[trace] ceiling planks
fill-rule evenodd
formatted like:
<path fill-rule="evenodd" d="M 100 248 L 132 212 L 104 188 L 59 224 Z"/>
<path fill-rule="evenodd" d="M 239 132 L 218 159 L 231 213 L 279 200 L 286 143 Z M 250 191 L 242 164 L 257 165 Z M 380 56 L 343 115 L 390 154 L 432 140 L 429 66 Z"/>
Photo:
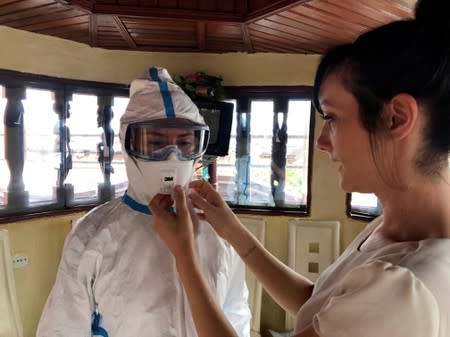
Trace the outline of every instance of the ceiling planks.
<path fill-rule="evenodd" d="M 256 53 L 261 52 L 310 54 L 321 53 L 338 44 L 351 42 L 360 34 L 375 27 L 395 20 L 411 18 L 416 0 L 234 0 L 1 0 L 0 5 L 0 25 L 42 34 L 49 35 L 84 43 L 93 47 L 122 50 L 135 50 L 180 52 L 185 51 L 215 53 L 238 52 Z"/>

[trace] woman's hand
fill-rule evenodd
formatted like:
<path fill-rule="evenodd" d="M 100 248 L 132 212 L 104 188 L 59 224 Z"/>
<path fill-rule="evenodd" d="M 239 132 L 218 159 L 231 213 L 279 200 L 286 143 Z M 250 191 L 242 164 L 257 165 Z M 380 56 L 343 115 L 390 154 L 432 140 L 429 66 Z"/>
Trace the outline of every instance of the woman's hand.
<path fill-rule="evenodd" d="M 189 196 L 193 206 L 198 209 L 202 210 L 204 212 L 197 214 L 199 218 L 208 221 L 218 234 L 223 238 L 227 240 L 235 230 L 235 228 L 241 226 L 240 221 L 214 187 L 206 181 L 202 180 L 196 180 L 189 183 L 190 191 Z"/>
<path fill-rule="evenodd" d="M 195 253 L 194 227 L 184 190 L 180 185 L 174 186 L 173 201 L 170 195 L 157 194 L 150 202 L 149 206 L 154 218 L 154 229 L 165 243 L 171 252 L 176 257 L 189 255 Z M 172 206 L 175 200 L 176 212 L 173 211 Z"/>

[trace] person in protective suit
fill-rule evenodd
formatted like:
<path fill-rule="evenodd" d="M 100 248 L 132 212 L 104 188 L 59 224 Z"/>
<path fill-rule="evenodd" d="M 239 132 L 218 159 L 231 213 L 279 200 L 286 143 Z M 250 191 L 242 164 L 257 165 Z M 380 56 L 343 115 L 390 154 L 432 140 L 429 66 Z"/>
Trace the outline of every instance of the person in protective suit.
<path fill-rule="evenodd" d="M 66 239 L 55 283 L 46 302 L 37 330 L 37 337 L 79 337 L 84 336 L 133 337 L 144 336 L 167 337 L 197 337 L 187 298 L 177 272 L 174 258 L 152 227 L 153 219 L 147 204 L 157 193 L 170 194 L 174 185 L 187 186 L 193 175 L 195 163 L 206 150 L 209 130 L 196 106 L 184 92 L 174 83 L 166 69 L 152 66 L 146 74 L 132 81 L 130 89 L 130 101 L 121 119 L 120 136 L 128 179 L 128 189 L 124 196 L 105 203 L 90 211 L 77 222 Z M 196 221 L 196 243 L 202 266 L 212 290 L 230 322 L 240 337 L 249 337 L 251 316 L 247 301 L 248 291 L 245 282 L 245 268 L 243 262 L 232 247 L 218 236 L 205 221 Z"/>

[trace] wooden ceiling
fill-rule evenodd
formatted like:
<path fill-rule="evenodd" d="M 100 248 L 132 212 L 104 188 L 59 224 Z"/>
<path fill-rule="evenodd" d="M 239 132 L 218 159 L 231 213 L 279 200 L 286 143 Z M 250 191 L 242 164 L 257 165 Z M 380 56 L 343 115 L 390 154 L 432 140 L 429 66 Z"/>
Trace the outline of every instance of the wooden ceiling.
<path fill-rule="evenodd" d="M 87 44 L 93 47 L 122 50 L 217 53 L 234 52 L 260 53 L 258 52 L 320 54 L 334 45 L 352 41 L 361 33 L 391 21 L 411 17 L 416 0 L 282 0 L 275 1 L 265 0 L 52 0 L 0 0 L 0 25 L 37 33 L 54 36 Z"/>

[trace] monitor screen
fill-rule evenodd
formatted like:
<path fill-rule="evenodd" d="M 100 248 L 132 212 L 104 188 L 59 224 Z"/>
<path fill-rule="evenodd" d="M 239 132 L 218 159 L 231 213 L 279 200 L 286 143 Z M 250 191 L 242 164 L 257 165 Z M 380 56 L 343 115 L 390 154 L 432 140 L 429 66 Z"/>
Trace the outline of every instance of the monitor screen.
<path fill-rule="evenodd" d="M 224 102 L 200 101 L 195 102 L 199 109 L 201 115 L 202 115 L 210 129 L 210 137 L 208 146 L 205 155 L 218 156 L 224 156 L 228 155 L 231 129 L 234 106 L 232 103 Z"/>

